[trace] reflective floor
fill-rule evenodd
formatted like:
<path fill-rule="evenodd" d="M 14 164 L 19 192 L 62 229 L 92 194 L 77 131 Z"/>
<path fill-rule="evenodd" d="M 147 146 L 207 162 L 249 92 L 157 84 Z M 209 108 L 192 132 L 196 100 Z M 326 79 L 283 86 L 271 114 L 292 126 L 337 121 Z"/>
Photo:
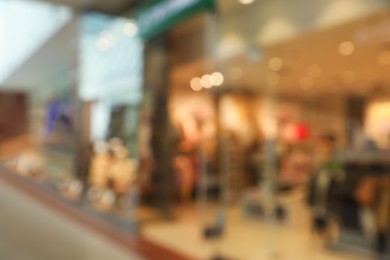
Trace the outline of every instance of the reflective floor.
<path fill-rule="evenodd" d="M 156 223 L 148 225 L 144 231 L 144 235 L 150 240 L 179 251 L 184 254 L 191 255 L 199 259 L 206 259 L 218 253 L 229 259 L 240 259 L 244 260 L 261 259 L 300 260 L 367 260 L 372 258 L 369 254 L 353 251 L 343 250 L 333 251 L 326 249 L 321 239 L 311 231 L 309 212 L 300 195 L 297 194 L 283 200 L 289 216 L 283 223 L 279 223 L 272 227 L 263 220 L 248 218 L 243 213 L 242 207 L 238 206 L 232 207 L 227 211 L 227 228 L 225 236 L 218 242 L 206 242 L 201 235 L 201 227 L 211 219 L 214 211 L 214 207 L 200 208 L 193 205 L 184 206 L 177 210 L 178 221 L 173 223 Z"/>
<path fill-rule="evenodd" d="M 0 183 L 0 259 L 15 260 L 103 260 L 111 259 L 120 260 L 137 260 L 142 258 L 119 247 L 95 233 L 73 222 L 25 195 L 1 182 Z"/>
<path fill-rule="evenodd" d="M 214 207 L 200 207 L 196 204 L 191 204 L 177 208 L 177 220 L 172 222 L 151 222 L 144 226 L 143 235 L 148 240 L 167 249 L 190 256 L 194 259 L 206 259 L 218 252 L 230 259 L 270 259 L 270 249 L 274 249 L 278 259 L 289 260 L 304 260 L 308 259 L 329 260 L 356 260 L 373 259 L 367 255 L 348 252 L 336 252 L 325 249 L 320 239 L 310 231 L 310 220 L 307 208 L 303 202 L 300 193 L 287 198 L 283 201 L 288 213 L 288 218 L 283 223 L 279 223 L 271 229 L 263 220 L 249 218 L 243 214 L 242 207 L 233 207 L 228 210 L 227 227 L 226 234 L 220 242 L 207 242 L 202 237 L 202 227 L 212 219 Z M 21 260 L 111 260 L 138 260 L 143 258 L 120 247 L 96 233 L 74 222 L 15 189 L 0 181 L 0 259 Z"/>

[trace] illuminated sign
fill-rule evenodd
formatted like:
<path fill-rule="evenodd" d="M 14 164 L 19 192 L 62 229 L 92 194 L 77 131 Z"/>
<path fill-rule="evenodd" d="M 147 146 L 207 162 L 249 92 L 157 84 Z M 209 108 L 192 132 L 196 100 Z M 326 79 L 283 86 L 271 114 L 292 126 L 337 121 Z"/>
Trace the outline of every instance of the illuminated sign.
<path fill-rule="evenodd" d="M 159 34 L 167 30 L 173 26 L 203 10 L 212 9 L 214 6 L 214 0 L 154 0 L 143 6 L 138 10 L 138 14 L 137 19 L 140 35 L 144 38 L 149 38 Z"/>

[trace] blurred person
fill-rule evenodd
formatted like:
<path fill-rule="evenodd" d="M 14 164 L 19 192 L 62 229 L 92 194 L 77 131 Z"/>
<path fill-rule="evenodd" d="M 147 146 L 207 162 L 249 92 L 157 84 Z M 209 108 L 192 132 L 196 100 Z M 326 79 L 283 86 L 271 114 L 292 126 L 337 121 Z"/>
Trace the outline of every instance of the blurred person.
<path fill-rule="evenodd" d="M 73 130 L 72 120 L 71 115 L 72 114 L 71 107 L 69 103 L 65 98 L 61 99 L 55 96 L 49 101 L 47 106 L 46 129 L 46 133 L 47 137 L 56 140 L 60 140 L 65 137 L 71 134 Z"/>
<path fill-rule="evenodd" d="M 246 154 L 247 152 L 245 167 L 246 165 L 246 171 L 248 172 L 249 176 L 249 182 L 251 186 L 259 185 L 258 184 L 261 178 L 260 173 L 260 165 L 262 164 L 263 158 L 263 140 L 260 138 L 256 138 L 253 142 L 248 148 Z"/>
<path fill-rule="evenodd" d="M 332 231 L 331 227 L 335 225 L 336 219 L 335 211 L 337 206 L 333 204 L 334 200 L 332 199 L 336 185 L 344 180 L 344 171 L 342 163 L 336 156 L 336 136 L 330 133 L 320 136 L 317 148 L 315 169 L 316 169 L 310 185 L 308 200 L 312 210 L 313 225 L 314 231 L 325 236 L 327 238 L 332 238 Z"/>
<path fill-rule="evenodd" d="M 183 141 L 180 143 L 178 151 L 173 160 L 173 164 L 176 175 L 176 184 L 177 184 L 179 200 L 182 202 L 186 202 L 192 199 L 193 194 L 195 190 L 196 180 L 197 176 L 196 171 L 196 149 L 194 148 L 190 150 L 183 149 Z"/>
<path fill-rule="evenodd" d="M 173 160 L 173 165 L 176 175 L 176 183 L 178 190 L 178 197 L 180 202 L 189 202 L 194 196 L 197 179 L 197 162 L 198 150 L 201 138 L 201 126 L 202 122 L 195 115 L 189 119 L 180 122 L 175 129 L 176 137 L 176 154 Z M 185 125 L 191 122 L 190 127 Z"/>

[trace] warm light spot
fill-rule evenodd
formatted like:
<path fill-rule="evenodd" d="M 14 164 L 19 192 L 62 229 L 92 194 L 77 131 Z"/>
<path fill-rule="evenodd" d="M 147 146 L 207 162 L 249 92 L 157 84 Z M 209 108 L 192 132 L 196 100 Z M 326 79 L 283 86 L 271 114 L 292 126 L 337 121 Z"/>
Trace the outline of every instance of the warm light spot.
<path fill-rule="evenodd" d="M 202 75 L 201 81 L 201 85 L 205 88 L 210 88 L 214 85 L 212 83 L 212 79 L 211 75 L 207 74 L 203 76 Z"/>
<path fill-rule="evenodd" d="M 271 59 L 270 59 L 268 64 L 269 68 L 273 71 L 277 71 L 281 70 L 283 66 L 283 62 L 282 59 L 278 58 L 279 57 L 275 57 Z"/>
<path fill-rule="evenodd" d="M 125 24 L 123 30 L 125 35 L 129 37 L 132 37 L 136 35 L 138 31 L 138 29 L 136 25 L 137 24 L 131 23 L 133 22 L 129 22 Z"/>
<path fill-rule="evenodd" d="M 202 87 L 201 79 L 197 77 L 193 78 L 190 82 L 191 89 L 195 91 L 199 91 L 203 88 Z"/>
<path fill-rule="evenodd" d="M 346 56 L 350 55 L 354 52 L 355 46 L 352 42 L 348 41 L 346 41 L 342 43 L 339 46 L 339 50 L 340 54 Z"/>
<path fill-rule="evenodd" d="M 222 85 L 224 81 L 224 77 L 222 73 L 218 72 L 215 72 L 211 74 L 211 80 L 213 85 L 216 86 L 220 86 Z"/>
<path fill-rule="evenodd" d="M 248 5 L 253 3 L 255 1 L 253 0 L 239 0 L 240 3 L 244 5 Z"/>

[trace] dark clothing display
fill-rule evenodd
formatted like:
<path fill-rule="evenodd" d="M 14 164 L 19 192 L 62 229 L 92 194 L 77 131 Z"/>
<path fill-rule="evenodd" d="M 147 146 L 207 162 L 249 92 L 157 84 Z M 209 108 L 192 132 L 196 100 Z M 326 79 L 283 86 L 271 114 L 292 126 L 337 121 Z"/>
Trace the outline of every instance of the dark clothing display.
<path fill-rule="evenodd" d="M 365 208 L 369 208 L 374 211 L 377 233 L 376 238 L 373 242 L 375 251 L 381 255 L 385 254 L 388 250 L 389 237 L 390 233 L 390 177 L 383 177 L 390 173 L 388 165 L 372 162 L 368 163 L 354 162 L 345 164 L 345 176 L 341 179 L 332 179 L 332 175 L 325 175 L 324 171 L 322 176 L 320 172 L 312 180 L 309 187 L 308 203 L 313 209 L 313 225 L 316 231 L 321 232 L 327 229 L 330 214 L 337 219 L 341 231 L 352 231 L 364 235 L 361 217 L 361 211 Z M 323 179 L 321 184 L 321 178 Z"/>
<path fill-rule="evenodd" d="M 317 232 L 321 232 L 325 231 L 328 225 L 330 217 L 338 213 L 340 208 L 339 200 L 337 199 L 338 193 L 340 183 L 344 180 L 344 175 L 342 163 L 332 158 L 322 163 L 318 170 L 317 174 L 312 179 L 310 183 L 309 190 L 308 202 L 312 209 L 313 215 L 313 227 Z"/>

